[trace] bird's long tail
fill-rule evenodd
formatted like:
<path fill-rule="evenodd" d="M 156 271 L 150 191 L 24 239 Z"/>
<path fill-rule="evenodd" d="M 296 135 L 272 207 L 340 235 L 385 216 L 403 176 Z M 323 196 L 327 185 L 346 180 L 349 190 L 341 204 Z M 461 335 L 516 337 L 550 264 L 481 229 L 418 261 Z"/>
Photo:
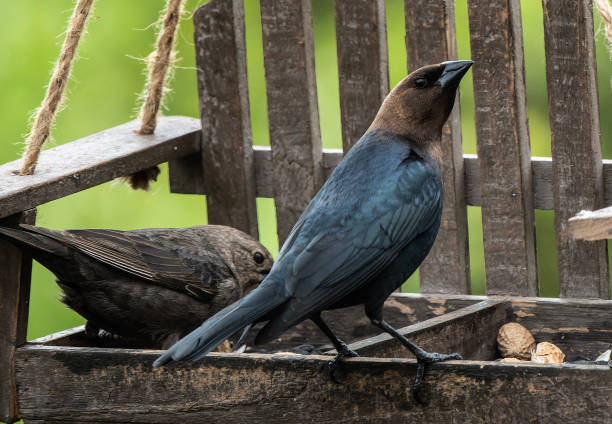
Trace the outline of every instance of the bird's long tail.
<path fill-rule="evenodd" d="M 0 237 L 4 237 L 9 239 L 16 245 L 27 248 L 34 253 L 39 253 L 56 254 L 54 255 L 68 254 L 69 250 L 65 245 L 43 235 L 23 230 L 3 227 L 0 227 Z"/>
<path fill-rule="evenodd" d="M 286 297 L 283 292 L 283 285 L 270 281 L 264 281 L 259 287 L 240 300 L 228 306 L 206 321 L 199 327 L 173 345 L 152 364 L 155 368 L 174 360 L 196 360 L 206 355 L 225 339 L 249 324 L 254 322 L 285 301 Z"/>

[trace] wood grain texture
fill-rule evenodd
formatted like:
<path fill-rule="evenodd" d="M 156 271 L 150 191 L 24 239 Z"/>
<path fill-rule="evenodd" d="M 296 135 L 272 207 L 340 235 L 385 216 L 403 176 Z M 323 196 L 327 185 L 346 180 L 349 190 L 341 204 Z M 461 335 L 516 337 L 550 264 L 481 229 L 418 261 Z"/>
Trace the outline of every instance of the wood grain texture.
<path fill-rule="evenodd" d="M 467 212 L 465 198 L 459 95 L 457 95 L 453 110 L 442 132 L 442 149 L 443 165 L 442 169 L 443 189 L 443 208 L 439 233 L 430 253 L 420 268 L 420 281 L 421 293 L 460 293 L 465 294 L 470 292 L 469 271 L 469 254 L 467 224 Z M 405 0 L 406 41 L 408 72 L 428 64 L 457 59 L 457 53 L 454 11 L 454 0 L 448 0 L 433 2 L 426 0 Z"/>
<path fill-rule="evenodd" d="M 214 0 L 200 7 L 194 15 L 194 32 L 198 73 L 198 85 L 202 126 L 202 156 L 207 198 L 208 223 L 226 225 L 237 228 L 258 238 L 258 232 L 254 177 L 252 140 L 250 122 L 246 68 L 246 55 L 243 2 L 239 0 Z"/>
<path fill-rule="evenodd" d="M 19 419 L 16 394 L 16 382 L 14 372 L 14 361 L 15 349 L 26 342 L 30 288 L 31 267 L 32 263 L 31 257 L 22 254 L 21 250 L 4 240 L 0 245 L 0 318 L 0 370 L 0 420 L 8 422 Z M 36 210 L 32 209 L 0 220 L 1 226 L 15 227 L 22 223 L 35 224 Z"/>
<path fill-rule="evenodd" d="M 583 359 L 593 360 L 610 347 L 610 331 L 612 320 L 612 301 L 605 300 L 525 298 L 523 299 L 512 299 L 512 310 L 509 320 L 518 322 L 530 330 L 537 342 L 548 341 L 557 345 L 566 354 L 566 361 L 571 361 Z"/>
<path fill-rule="evenodd" d="M 507 320 L 510 303 L 500 300 L 488 299 L 473 305 L 399 329 L 397 331 L 427 351 L 446 353 L 458 352 L 465 360 L 494 360 L 497 356 L 496 338 L 498 330 Z M 384 333 L 349 345 L 349 347 L 361 356 L 372 357 L 413 358 L 412 353 L 402 345 L 399 341 L 388 334 Z"/>
<path fill-rule="evenodd" d="M 16 363 L 20 408 L 25 419 L 52 421 L 83 421 L 162 423 L 185 422 L 278 423 L 311 421 L 321 423 L 469 422 L 474 423 L 507 422 L 567 422 L 598 423 L 612 420 L 609 400 L 612 395 L 612 374 L 608 366 L 515 364 L 473 361 L 452 361 L 430 365 L 424 379 L 423 393 L 430 405 L 416 405 L 409 391 L 417 368 L 414 360 L 398 358 L 351 358 L 343 364 L 344 377 L 341 384 L 332 383 L 326 370 L 329 356 L 212 354 L 197 363 L 179 363 L 153 370 L 150 365 L 160 352 L 114 349 L 97 350 L 88 348 L 24 347 L 17 351 Z"/>
<path fill-rule="evenodd" d="M 543 4 L 547 73 L 547 80 L 554 182 L 555 218 L 560 297 L 591 297 L 610 298 L 609 285 L 607 242 L 585 242 L 572 239 L 568 227 L 568 219 L 582 209 L 593 210 L 604 206 L 601 149 L 593 25 L 592 0 L 560 0 L 556 1 L 544 0 Z"/>
<path fill-rule="evenodd" d="M 553 190 L 553 175 L 551 158 L 539 157 L 532 157 L 531 161 L 534 201 L 534 209 L 550 210 L 554 209 Z M 272 198 L 274 194 L 272 186 L 273 182 L 272 155 L 269 147 L 261 146 L 254 146 L 255 177 L 257 197 Z M 480 188 L 479 168 L 477 155 L 466 153 L 463 157 L 463 172 L 465 200 L 467 205 L 474 206 L 482 206 Z M 192 156 L 187 156 L 176 161 L 185 163 L 189 162 L 189 166 L 184 166 L 181 170 L 185 176 L 181 181 L 181 185 L 174 186 L 173 192 L 189 194 L 206 194 L 202 178 L 198 178 L 198 166 L 201 170 L 201 164 L 196 163 Z M 323 155 L 321 163 L 321 171 L 326 179 L 344 156 L 342 151 L 337 149 L 323 149 Z M 612 204 L 612 160 L 603 160 L 603 174 L 605 190 L 605 204 Z"/>
<path fill-rule="evenodd" d="M 482 212 L 487 294 L 535 296 L 538 291 L 535 245 L 533 187 L 528 126 L 526 108 L 520 0 L 473 0 L 468 3 L 468 8 L 473 69 L 475 112 Z"/>
<path fill-rule="evenodd" d="M 75 141 L 43 151 L 40 157 L 35 174 L 30 176 L 20 176 L 12 173 L 20 167 L 20 160 L 0 165 L 0 218 L 13 214 L 120 177 L 198 151 L 200 136 L 200 124 L 197 119 L 185 117 L 163 117 L 158 120 L 158 125 L 153 135 L 139 135 L 134 132 L 140 123 L 135 121 L 102 131 Z"/>
<path fill-rule="evenodd" d="M 336 0 L 335 5 L 335 14 L 339 83 L 343 151 L 347 152 L 360 137 L 365 133 L 389 91 L 387 45 L 385 18 L 385 0 Z"/>
<path fill-rule="evenodd" d="M 581 211 L 575 216 L 568 220 L 568 229 L 572 238 L 583 240 L 602 240 L 612 238 L 612 207 L 608 207 L 594 211 Z"/>
<path fill-rule="evenodd" d="M 313 31 L 310 0 L 285 1 L 281 0 L 262 0 L 260 5 L 262 25 L 264 60 L 268 105 L 270 140 L 272 151 L 273 177 L 273 187 L 277 218 L 277 228 L 280 244 L 282 244 L 301 213 L 323 183 L 323 178 L 320 171 L 321 151 L 321 142 L 315 81 Z"/>

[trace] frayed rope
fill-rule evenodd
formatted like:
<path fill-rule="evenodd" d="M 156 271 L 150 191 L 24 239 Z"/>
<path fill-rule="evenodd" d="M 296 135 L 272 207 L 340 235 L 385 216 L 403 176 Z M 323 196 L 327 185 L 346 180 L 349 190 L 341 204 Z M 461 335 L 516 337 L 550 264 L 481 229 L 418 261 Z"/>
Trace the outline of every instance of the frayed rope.
<path fill-rule="evenodd" d="M 68 80 L 79 41 L 85 30 L 85 26 L 94 0 L 79 0 L 70 19 L 68 30 L 54 72 L 48 85 L 46 94 L 40 107 L 36 113 L 30 133 L 26 141 L 26 148 L 20 173 L 22 175 L 32 175 L 36 167 L 42 146 L 49 136 L 55 117 L 56 112 L 63 99 L 63 93 Z"/>
<path fill-rule="evenodd" d="M 142 135 L 152 134 L 156 128 L 157 116 L 162 100 L 168 78 L 171 73 L 174 62 L 174 47 L 176 35 L 183 9 L 183 0 L 168 0 L 161 27 L 156 44 L 156 50 L 151 53 L 147 59 L 148 74 L 144 98 L 140 112 L 141 127 L 135 132 Z M 156 166 L 137 172 L 125 178 L 132 189 L 149 190 L 149 181 L 155 181 L 160 172 L 159 167 Z"/>

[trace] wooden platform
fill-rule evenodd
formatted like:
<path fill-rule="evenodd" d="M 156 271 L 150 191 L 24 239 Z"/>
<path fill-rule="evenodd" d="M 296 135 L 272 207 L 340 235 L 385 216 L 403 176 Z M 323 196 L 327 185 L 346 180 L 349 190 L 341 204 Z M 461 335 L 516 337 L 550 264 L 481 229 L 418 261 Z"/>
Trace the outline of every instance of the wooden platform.
<path fill-rule="evenodd" d="M 424 406 L 414 402 L 410 390 L 417 366 L 408 351 L 387 335 L 377 335 L 374 326 L 367 326 L 360 307 L 329 312 L 328 322 L 336 324 L 334 328 L 361 355 L 343 363 L 340 384 L 332 383 L 327 372 L 328 355 L 300 355 L 285 351 L 304 343 L 326 344 L 325 338 L 306 322 L 264 348 L 286 350 L 277 353 L 211 354 L 196 363 L 176 363 L 154 370 L 151 365 L 160 350 L 68 346 L 85 341 L 81 328 L 34 341 L 16 350 L 15 367 L 20 412 L 26 422 L 79 421 L 163 423 L 184 422 L 280 423 L 291 422 L 436 422 L 553 422 L 561 417 L 568 422 L 605 422 L 612 419 L 612 370 L 608 365 L 509 363 L 497 363 L 496 338 L 498 328 L 505 322 L 520 322 L 532 331 L 537 341 L 553 341 L 565 352 L 567 360 L 573 361 L 582 357 L 594 358 L 611 343 L 612 301 L 464 296 L 423 296 L 397 293 L 390 298 L 385 308 L 389 321 L 405 335 L 427 349 L 445 352 L 458 351 L 466 360 L 434 364 L 426 371 L 423 392 L 430 404 Z M 425 321 L 410 325 L 415 319 Z"/>

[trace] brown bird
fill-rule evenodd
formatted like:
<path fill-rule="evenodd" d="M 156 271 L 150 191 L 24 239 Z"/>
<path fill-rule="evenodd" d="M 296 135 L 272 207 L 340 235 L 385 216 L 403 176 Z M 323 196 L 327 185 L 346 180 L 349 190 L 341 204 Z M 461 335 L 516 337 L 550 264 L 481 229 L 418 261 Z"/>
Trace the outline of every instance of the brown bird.
<path fill-rule="evenodd" d="M 338 353 L 330 365 L 333 372 L 342 358 L 357 355 L 333 333 L 320 316 L 324 310 L 362 304 L 371 323 L 398 340 L 415 355 L 419 364 L 414 386 L 416 396 L 426 364 L 451 359 L 460 359 L 460 354 L 439 354 L 424 351 L 394 329 L 383 318 L 383 305 L 388 296 L 414 272 L 427 255 L 438 232 L 442 208 L 441 154 L 440 144 L 442 128 L 451 111 L 459 83 L 472 64 L 472 61 L 452 61 L 423 67 L 410 74 L 397 85 L 385 100 L 371 126 L 344 158 L 303 212 L 283 246 L 270 273 L 256 290 L 218 313 L 173 346 L 155 361 L 154 366 L 160 366 L 172 360 L 200 359 L 229 335 L 248 324 L 258 321 L 269 321 L 257 334 L 256 344 L 273 340 L 290 327 L 306 319 L 314 321 L 333 343 Z"/>
<path fill-rule="evenodd" d="M 59 231 L 22 224 L 20 229 L 0 228 L 0 235 L 27 251 L 39 262 L 53 272 L 64 293 L 62 302 L 85 318 L 87 335 L 95 338 L 101 329 L 113 335 L 145 342 L 165 349 L 194 329 L 211 316 L 257 287 L 271 269 L 273 260 L 266 248 L 247 234 L 229 227 L 213 225 L 171 229 L 144 229 L 128 231 L 101 229 L 88 229 Z"/>

